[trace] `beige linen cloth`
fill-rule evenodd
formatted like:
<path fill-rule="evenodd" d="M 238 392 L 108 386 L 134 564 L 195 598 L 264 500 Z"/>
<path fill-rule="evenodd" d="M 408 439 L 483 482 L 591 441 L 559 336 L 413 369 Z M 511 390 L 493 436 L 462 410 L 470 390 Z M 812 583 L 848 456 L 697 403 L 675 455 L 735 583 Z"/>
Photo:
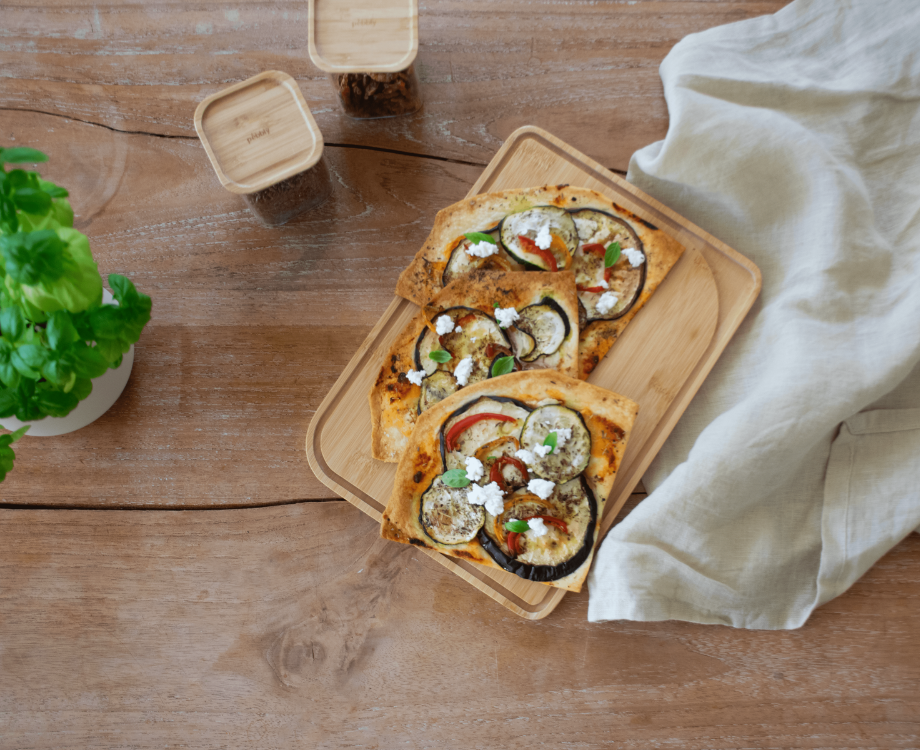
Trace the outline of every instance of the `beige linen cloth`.
<path fill-rule="evenodd" d="M 763 272 L 762 294 L 644 478 L 650 494 L 602 543 L 590 579 L 589 619 L 679 620 L 766 629 L 799 628 L 816 607 L 842 593 L 887 551 L 920 525 L 920 368 L 914 369 L 920 359 L 920 3 L 915 0 L 797 0 L 780 12 L 691 35 L 676 45 L 660 67 L 671 120 L 667 138 L 634 154 L 627 179 L 753 260 Z"/>

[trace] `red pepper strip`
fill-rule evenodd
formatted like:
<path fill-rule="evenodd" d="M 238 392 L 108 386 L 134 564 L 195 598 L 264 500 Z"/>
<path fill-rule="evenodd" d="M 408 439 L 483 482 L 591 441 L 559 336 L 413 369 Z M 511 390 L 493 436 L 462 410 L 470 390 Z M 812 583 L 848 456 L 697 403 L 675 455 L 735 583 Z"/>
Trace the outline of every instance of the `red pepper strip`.
<path fill-rule="evenodd" d="M 588 245 L 584 245 L 582 249 L 584 253 L 598 253 L 602 258 L 606 256 L 606 249 L 601 243 L 593 243 Z M 585 288 L 583 289 L 579 287 L 577 291 L 582 291 L 598 293 L 608 290 L 599 287 Z M 604 272 L 604 280 L 609 282 L 614 267 L 605 267 Z"/>
<path fill-rule="evenodd" d="M 599 286 L 590 287 L 586 287 L 579 285 L 576 286 L 577 291 L 581 292 L 596 293 L 602 293 L 609 290 L 607 288 Z"/>
<path fill-rule="evenodd" d="M 563 520 L 547 515 L 533 516 L 532 518 L 541 518 L 545 523 L 553 526 L 559 529 L 565 533 L 568 533 L 568 529 L 567 525 Z M 527 521 L 531 519 L 523 519 Z"/>
<path fill-rule="evenodd" d="M 455 326 L 459 326 L 461 327 L 472 320 L 475 320 L 476 315 L 472 313 L 469 313 L 456 321 Z"/>
<path fill-rule="evenodd" d="M 520 534 L 516 532 L 509 532 L 507 535 L 506 540 L 508 548 L 512 556 L 517 556 L 518 553 L 517 544 Z"/>
<path fill-rule="evenodd" d="M 529 482 L 529 475 L 525 466 L 519 459 L 508 456 L 500 456 L 492 465 L 490 472 L 490 481 L 496 482 L 503 492 L 507 493 L 508 489 L 505 483 L 501 465 L 510 464 L 514 466 L 522 473 L 524 483 Z"/>
<path fill-rule="evenodd" d="M 505 355 L 509 355 L 511 354 L 510 350 L 506 347 L 492 343 L 490 342 L 487 346 L 485 352 L 485 356 L 490 359 L 500 352 Z"/>
<path fill-rule="evenodd" d="M 513 417 L 506 415 L 494 413 L 477 413 L 464 418 L 455 423 L 449 430 L 445 439 L 447 451 L 454 450 L 456 438 L 464 431 L 473 425 L 480 421 L 488 419 L 503 421 L 516 421 Z"/>
<path fill-rule="evenodd" d="M 555 272 L 559 271 L 556 259 L 553 253 L 548 249 L 543 249 L 537 246 L 534 240 L 519 234 L 519 239 L 522 245 L 524 245 L 527 252 L 540 256 L 548 265 L 550 271 Z"/>

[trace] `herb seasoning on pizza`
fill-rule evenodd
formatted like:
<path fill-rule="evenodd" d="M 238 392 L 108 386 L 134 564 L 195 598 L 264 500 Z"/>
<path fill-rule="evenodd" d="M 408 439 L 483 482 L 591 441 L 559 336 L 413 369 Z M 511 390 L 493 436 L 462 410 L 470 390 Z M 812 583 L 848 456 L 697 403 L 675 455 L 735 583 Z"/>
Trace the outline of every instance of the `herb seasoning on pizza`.
<path fill-rule="evenodd" d="M 507 273 L 477 270 L 448 285 L 420 311 L 391 345 L 369 395 L 372 418 L 372 455 L 379 460 L 397 462 L 419 415 L 458 390 L 484 380 L 516 371 L 550 368 L 576 377 L 578 364 L 578 300 L 573 273 Z"/>
<path fill-rule="evenodd" d="M 383 516 L 381 535 L 390 540 L 436 549 L 448 555 L 507 570 L 523 578 L 574 591 L 581 589 L 592 559 L 606 499 L 610 493 L 639 407 L 629 399 L 574 378 L 546 370 L 514 373 L 498 379 L 485 381 L 452 395 L 420 415 L 409 444 L 400 461 L 393 491 Z"/>
<path fill-rule="evenodd" d="M 557 272 L 570 269 L 575 275 L 578 290 L 580 323 L 579 376 L 586 378 L 681 256 L 684 247 L 666 233 L 595 191 L 564 185 L 509 190 L 472 197 L 438 212 L 433 229 L 422 248 L 398 280 L 397 294 L 423 306 L 441 287 L 478 269 Z"/>

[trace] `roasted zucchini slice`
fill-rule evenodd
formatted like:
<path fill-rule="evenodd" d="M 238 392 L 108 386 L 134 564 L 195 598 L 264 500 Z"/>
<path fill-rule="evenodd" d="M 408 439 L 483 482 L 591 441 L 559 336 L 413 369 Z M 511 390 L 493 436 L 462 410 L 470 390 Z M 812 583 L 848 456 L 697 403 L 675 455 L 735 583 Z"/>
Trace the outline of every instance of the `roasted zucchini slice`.
<path fill-rule="evenodd" d="M 428 490 L 422 495 L 419 516 L 422 527 L 431 539 L 442 544 L 453 545 L 469 542 L 477 535 L 485 520 L 485 512 L 482 506 L 472 505 L 467 498 L 469 487 L 456 488 L 445 485 L 440 476 L 435 478 Z"/>
<path fill-rule="evenodd" d="M 530 414 L 523 427 L 520 440 L 522 447 L 534 453 L 534 462 L 531 468 L 533 475 L 560 484 L 570 481 L 587 467 L 591 454 L 591 435 L 580 413 L 567 407 L 558 404 L 539 407 Z M 544 446 L 548 435 L 553 432 L 557 433 L 556 449 L 542 457 L 534 450 L 539 446 Z"/>
<path fill-rule="evenodd" d="M 563 270 L 570 267 L 573 254 L 578 244 L 578 233 L 572 216 L 564 209 L 554 206 L 538 206 L 524 211 L 507 215 L 499 226 L 501 243 L 512 259 L 530 269 L 543 270 L 553 270 L 546 257 L 527 248 L 519 238 L 523 235 L 536 243 L 544 230 L 548 229 L 550 237 L 555 236 L 557 244 L 543 249 L 549 250 L 556 259 L 557 270 Z"/>
<path fill-rule="evenodd" d="M 644 253 L 644 246 L 637 234 L 627 223 L 607 213 L 589 209 L 572 212 L 578 231 L 580 245 L 574 255 L 572 268 L 576 276 L 576 283 L 579 288 L 579 299 L 585 309 L 586 323 L 595 320 L 613 320 L 619 318 L 631 309 L 640 295 L 645 284 L 647 261 L 634 268 L 624 253 L 607 274 L 608 288 L 593 292 L 583 291 L 587 289 L 598 289 L 605 279 L 604 254 L 599 252 L 584 252 L 584 246 L 599 244 L 605 248 L 612 242 L 619 242 L 622 248 L 634 248 Z M 598 303 L 604 293 L 608 291 L 616 296 L 618 300 L 615 306 L 603 313 L 598 310 Z"/>
<path fill-rule="evenodd" d="M 418 413 L 422 413 L 430 407 L 451 395 L 459 389 L 457 381 L 451 373 L 443 370 L 439 370 L 426 377 L 422 381 L 421 394 L 418 407 Z"/>
<path fill-rule="evenodd" d="M 571 329 L 567 316 L 560 306 L 552 298 L 545 297 L 540 303 L 523 308 L 519 313 L 520 318 L 515 325 L 534 339 L 535 345 L 531 352 L 526 355 L 521 356 L 522 361 L 530 362 L 541 356 L 554 354 L 561 346 L 570 333 Z"/>
<path fill-rule="evenodd" d="M 486 513 L 485 521 L 478 534 L 479 542 L 496 563 L 505 569 L 525 579 L 544 582 L 558 580 L 573 572 L 584 563 L 592 549 L 597 518 L 597 502 L 582 475 L 556 487 L 553 494 L 546 500 L 542 500 L 525 489 L 514 492 L 506 502 L 504 512 L 498 517 Z M 524 532 L 517 540 L 516 549 L 510 550 L 504 524 L 511 520 L 525 520 L 537 516 L 544 516 L 555 519 L 559 524 L 547 523 L 547 534 L 538 537 L 532 532 Z"/>

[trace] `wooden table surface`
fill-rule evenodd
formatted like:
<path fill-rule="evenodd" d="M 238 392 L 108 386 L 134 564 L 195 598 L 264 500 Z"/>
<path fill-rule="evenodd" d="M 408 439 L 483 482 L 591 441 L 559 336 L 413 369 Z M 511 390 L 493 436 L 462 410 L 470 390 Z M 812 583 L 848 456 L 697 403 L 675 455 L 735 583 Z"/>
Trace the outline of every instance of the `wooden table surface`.
<path fill-rule="evenodd" d="M 318 482 L 307 466 L 302 443 L 315 409 L 391 299 L 396 278 L 427 234 L 436 210 L 462 197 L 509 133 L 524 124 L 539 125 L 622 174 L 633 151 L 666 135 L 668 120 L 657 65 L 685 34 L 778 10 L 786 1 L 433 0 L 421 4 L 419 65 L 425 108 L 413 117 L 366 123 L 346 119 L 306 51 L 306 3 L 13 2 L 0 3 L 0 144 L 37 146 L 52 157 L 42 173 L 70 189 L 79 228 L 88 235 L 102 273 L 124 273 L 153 298 L 153 318 L 137 346 L 132 378 L 117 405 L 96 423 L 72 435 L 20 441 L 15 469 L 0 488 L 0 748 L 381 748 L 516 747 L 835 748 L 920 748 L 920 536 L 910 535 L 847 594 L 821 608 L 801 631 L 773 633 L 676 623 L 586 623 L 587 593 L 572 595 L 544 622 L 522 621 L 413 549 L 381 542 L 373 523 Z M 268 68 L 296 77 L 326 139 L 335 190 L 329 203 L 282 228 L 265 229 L 219 184 L 193 129 L 194 107 L 204 96 Z"/>

